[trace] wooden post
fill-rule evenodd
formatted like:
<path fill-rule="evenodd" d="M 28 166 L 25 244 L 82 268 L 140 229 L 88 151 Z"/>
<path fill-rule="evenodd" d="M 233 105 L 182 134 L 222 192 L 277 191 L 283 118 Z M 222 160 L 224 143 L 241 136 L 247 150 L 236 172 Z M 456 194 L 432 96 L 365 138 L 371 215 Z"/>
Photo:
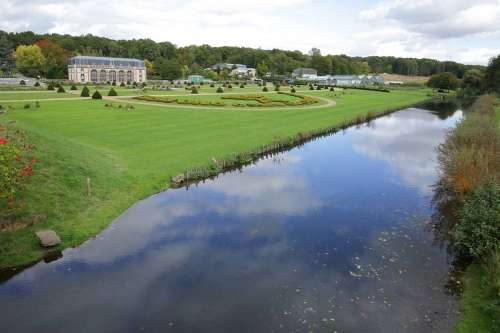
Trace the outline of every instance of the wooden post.
<path fill-rule="evenodd" d="M 87 193 L 88 197 L 91 197 L 91 182 L 90 177 L 87 177 L 86 179 L 87 189 Z"/>

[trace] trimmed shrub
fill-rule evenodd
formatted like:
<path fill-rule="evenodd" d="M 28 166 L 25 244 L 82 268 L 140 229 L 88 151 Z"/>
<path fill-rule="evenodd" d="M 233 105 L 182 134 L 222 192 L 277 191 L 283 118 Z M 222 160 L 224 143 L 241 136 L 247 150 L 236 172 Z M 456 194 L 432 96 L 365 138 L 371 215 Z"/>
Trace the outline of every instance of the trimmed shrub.
<path fill-rule="evenodd" d="M 316 88 L 316 90 L 321 90 L 322 89 L 321 86 L 318 85 Z"/>
<path fill-rule="evenodd" d="M 127 85 L 131 85 L 131 81 L 127 81 L 126 85 L 127 83 Z"/>
<path fill-rule="evenodd" d="M 233 88 L 231 84 L 229 84 L 228 87 L 228 89 L 232 89 Z"/>
<path fill-rule="evenodd" d="M 111 84 L 112 86 L 116 86 L 116 82 L 114 79 Z"/>
<path fill-rule="evenodd" d="M 242 84 L 241 83 L 240 88 L 245 88 L 245 86 L 246 85 Z"/>
<path fill-rule="evenodd" d="M 291 93 L 295 94 L 296 92 L 295 88 L 292 88 L 291 91 Z"/>
<path fill-rule="evenodd" d="M 492 252 L 500 250 L 500 185 L 490 181 L 481 186 L 477 189 L 472 191 L 466 195 L 463 205 L 458 214 L 459 221 L 455 233 L 456 244 L 472 256 L 477 259 L 490 255 Z"/>
<path fill-rule="evenodd" d="M 120 87 L 124 87 L 127 85 L 123 82 L 121 82 L 120 85 Z"/>
<path fill-rule="evenodd" d="M 280 91 L 280 85 L 276 85 L 274 91 Z"/>
<path fill-rule="evenodd" d="M 309 90 L 314 90 L 314 88 L 311 84 L 309 87 Z"/>
<path fill-rule="evenodd" d="M 99 93 L 100 92 L 96 90 L 92 96 L 92 99 L 102 99 L 102 95 Z"/>
<path fill-rule="evenodd" d="M 65 93 L 65 89 L 61 86 L 59 86 L 57 90 L 57 93 Z"/>
<path fill-rule="evenodd" d="M 268 89 L 265 85 L 262 91 L 264 92 L 268 92 Z"/>
<path fill-rule="evenodd" d="M 84 86 L 81 92 L 81 97 L 87 97 L 91 96 L 89 94 L 89 90 L 87 86 Z"/>
<path fill-rule="evenodd" d="M 115 89 L 113 88 L 111 88 L 108 93 L 108 96 L 118 96 L 118 95 Z"/>
<path fill-rule="evenodd" d="M 191 89 L 191 93 L 194 94 L 198 94 L 198 90 L 196 86 L 193 86 Z"/>
<path fill-rule="evenodd" d="M 55 90 L 54 84 L 52 82 L 48 82 L 50 83 L 47 85 L 47 90 L 51 91 Z"/>
<path fill-rule="evenodd" d="M 73 84 L 70 88 L 70 90 L 77 90 L 77 89 L 76 85 Z"/>
<path fill-rule="evenodd" d="M 37 81 L 34 85 L 34 87 L 40 87 L 40 83 Z"/>
<path fill-rule="evenodd" d="M 214 88 L 212 87 L 215 87 L 214 83 L 212 83 L 211 82 L 210 87 Z"/>
<path fill-rule="evenodd" d="M 223 91 L 222 87 L 218 87 L 217 91 L 215 92 L 219 93 L 223 93 L 224 89 Z"/>

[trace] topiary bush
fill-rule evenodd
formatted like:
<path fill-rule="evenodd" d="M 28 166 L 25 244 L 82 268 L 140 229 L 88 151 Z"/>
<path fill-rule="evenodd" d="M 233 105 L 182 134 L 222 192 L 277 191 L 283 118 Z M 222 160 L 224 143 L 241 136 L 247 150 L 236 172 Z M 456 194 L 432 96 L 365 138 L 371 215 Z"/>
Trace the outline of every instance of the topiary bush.
<path fill-rule="evenodd" d="M 198 94 L 198 90 L 196 86 L 193 86 L 191 89 L 191 93 L 194 94 Z"/>
<path fill-rule="evenodd" d="M 291 94 L 292 92 L 293 94 L 297 92 L 296 91 L 295 88 L 292 88 L 291 90 Z"/>
<path fill-rule="evenodd" d="M 314 88 L 311 84 L 309 87 L 309 90 L 314 90 Z"/>
<path fill-rule="evenodd" d="M 40 83 L 37 81 L 34 85 L 34 87 L 40 87 Z"/>
<path fill-rule="evenodd" d="M 274 91 L 280 91 L 280 85 L 278 85 L 280 84 L 276 85 Z"/>
<path fill-rule="evenodd" d="M 215 91 L 218 93 L 223 93 L 223 91 L 222 87 L 217 87 L 219 88 Z"/>
<path fill-rule="evenodd" d="M 120 87 L 124 87 L 127 85 L 123 82 L 121 82 L 120 85 Z"/>
<path fill-rule="evenodd" d="M 486 257 L 495 251 L 500 251 L 500 185 L 493 181 L 489 181 L 475 190 L 466 195 L 462 208 L 459 211 L 458 218 L 459 222 L 455 231 L 455 240 L 457 245 L 468 254 L 478 259 Z"/>
<path fill-rule="evenodd" d="M 77 89 L 76 85 L 73 84 L 70 88 L 70 90 L 77 90 Z"/>
<path fill-rule="evenodd" d="M 245 86 L 246 85 L 242 84 L 241 83 L 240 88 L 245 88 Z"/>
<path fill-rule="evenodd" d="M 265 85 L 262 91 L 264 92 L 268 92 L 268 89 Z"/>
<path fill-rule="evenodd" d="M 51 91 L 55 90 L 54 84 L 51 82 L 49 82 L 47 86 L 47 90 Z"/>
<path fill-rule="evenodd" d="M 84 86 L 81 92 L 81 97 L 87 97 L 91 96 L 89 94 L 89 90 L 87 86 Z"/>
<path fill-rule="evenodd" d="M 59 86 L 57 90 L 57 93 L 65 93 L 65 89 L 61 86 Z"/>
<path fill-rule="evenodd" d="M 92 97 L 92 99 L 102 99 L 102 95 L 99 93 L 100 92 L 96 90 L 93 94 Z"/>
<path fill-rule="evenodd" d="M 116 82 L 114 79 L 111 84 L 112 86 L 116 86 Z"/>
<path fill-rule="evenodd" d="M 108 96 L 118 96 L 118 95 L 115 89 L 113 88 L 111 88 L 108 93 Z"/>
<path fill-rule="evenodd" d="M 232 89 L 233 88 L 231 84 L 229 84 L 228 87 L 228 89 Z"/>
<path fill-rule="evenodd" d="M 210 87 L 214 88 L 212 87 L 215 87 L 214 83 L 212 83 L 211 82 Z"/>

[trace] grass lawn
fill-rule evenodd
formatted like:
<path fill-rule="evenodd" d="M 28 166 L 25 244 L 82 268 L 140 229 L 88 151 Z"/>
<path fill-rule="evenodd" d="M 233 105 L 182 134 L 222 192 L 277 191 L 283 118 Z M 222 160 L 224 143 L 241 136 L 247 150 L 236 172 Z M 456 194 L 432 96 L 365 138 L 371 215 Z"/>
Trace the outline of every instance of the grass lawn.
<path fill-rule="evenodd" d="M 121 213 L 136 201 L 168 187 L 170 177 L 194 166 L 206 165 L 213 158 L 219 159 L 232 154 L 246 151 L 271 142 L 277 138 L 289 137 L 303 131 L 328 127 L 370 112 L 375 113 L 408 106 L 429 98 L 427 88 L 411 91 L 397 91 L 385 93 L 356 90 L 347 90 L 344 94 L 321 91 L 312 94 L 336 100 L 338 106 L 309 109 L 272 110 L 272 108 L 255 111 L 243 111 L 195 108 L 173 108 L 166 106 L 137 105 L 134 111 L 104 107 L 105 100 L 44 101 L 38 109 L 17 109 L 0 116 L 0 122 L 15 120 L 15 126 L 27 133 L 29 141 L 36 145 L 37 164 L 26 193 L 24 217 L 30 216 L 38 223 L 23 229 L 0 232 L 0 268 L 29 263 L 42 257 L 46 252 L 39 247 L 33 230 L 52 228 L 61 236 L 63 242 L 59 249 L 77 245 L 99 232 Z M 91 178 L 92 196 L 88 197 L 86 191 L 86 178 Z"/>
<path fill-rule="evenodd" d="M 59 98 L 68 98 L 79 97 L 79 95 L 75 95 L 67 92 L 63 93 L 58 93 L 55 91 L 13 91 L 11 92 L 0 92 L 0 103 L 8 102 L 10 100 L 37 100 Z"/>

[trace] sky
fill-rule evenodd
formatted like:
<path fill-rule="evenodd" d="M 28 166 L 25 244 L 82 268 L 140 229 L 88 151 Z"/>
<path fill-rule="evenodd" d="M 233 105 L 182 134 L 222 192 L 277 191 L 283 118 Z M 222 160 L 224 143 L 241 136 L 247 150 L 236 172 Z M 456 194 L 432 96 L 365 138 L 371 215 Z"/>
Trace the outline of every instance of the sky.
<path fill-rule="evenodd" d="M 398 0 L 386 1 L 364 0 L 338 1 L 324 0 L 131 0 L 1 0 L 0 21 L 0 30 L 15 32 L 30 30 L 39 33 L 56 33 L 78 35 L 90 33 L 96 35 L 117 39 L 150 38 L 156 41 L 169 41 L 179 46 L 208 44 L 214 46 L 242 46 L 269 49 L 276 48 L 306 52 L 315 47 L 320 49 L 323 54 L 346 54 L 352 56 L 376 55 L 380 56 L 423 57 L 485 65 L 491 57 L 500 54 L 500 0 Z"/>

